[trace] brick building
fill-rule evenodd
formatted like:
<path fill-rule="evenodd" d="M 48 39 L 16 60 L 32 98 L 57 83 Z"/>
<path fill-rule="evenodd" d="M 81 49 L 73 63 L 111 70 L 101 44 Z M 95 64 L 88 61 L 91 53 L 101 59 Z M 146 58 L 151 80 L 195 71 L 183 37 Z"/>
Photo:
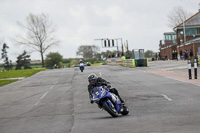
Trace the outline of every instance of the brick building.
<path fill-rule="evenodd" d="M 160 54 L 161 58 L 174 59 L 178 58 L 183 59 L 183 58 L 190 59 L 190 58 L 195 56 L 200 55 L 200 11 L 195 14 L 176 27 L 174 29 L 175 32 L 172 32 L 164 33 L 164 44 L 160 43 L 159 46 L 160 50 Z"/>
<path fill-rule="evenodd" d="M 161 40 L 159 46 L 160 54 L 161 55 L 159 55 L 161 59 L 169 59 L 171 60 L 176 58 L 177 56 L 177 52 L 176 37 L 176 33 L 174 32 L 168 32 L 164 33 L 164 42 L 163 44 Z"/>

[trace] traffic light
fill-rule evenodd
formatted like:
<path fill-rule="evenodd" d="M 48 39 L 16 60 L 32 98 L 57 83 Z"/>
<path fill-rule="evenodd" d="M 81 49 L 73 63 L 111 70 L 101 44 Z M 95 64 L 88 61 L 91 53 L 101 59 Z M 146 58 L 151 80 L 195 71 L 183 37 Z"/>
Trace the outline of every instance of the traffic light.
<path fill-rule="evenodd" d="M 108 40 L 108 47 L 110 47 L 110 40 Z"/>
<path fill-rule="evenodd" d="M 106 48 L 106 40 L 104 40 L 104 45 Z"/>
<path fill-rule="evenodd" d="M 112 45 L 114 48 L 114 40 L 112 40 Z"/>

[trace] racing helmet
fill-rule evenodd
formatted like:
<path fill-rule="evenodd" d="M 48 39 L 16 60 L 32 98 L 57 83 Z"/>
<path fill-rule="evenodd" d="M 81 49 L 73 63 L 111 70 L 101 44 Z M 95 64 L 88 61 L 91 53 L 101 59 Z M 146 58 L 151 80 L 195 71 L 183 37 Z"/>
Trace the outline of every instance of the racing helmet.
<path fill-rule="evenodd" d="M 95 82 L 97 78 L 96 74 L 92 73 L 90 75 L 89 73 L 88 80 L 89 83 L 94 83 Z"/>

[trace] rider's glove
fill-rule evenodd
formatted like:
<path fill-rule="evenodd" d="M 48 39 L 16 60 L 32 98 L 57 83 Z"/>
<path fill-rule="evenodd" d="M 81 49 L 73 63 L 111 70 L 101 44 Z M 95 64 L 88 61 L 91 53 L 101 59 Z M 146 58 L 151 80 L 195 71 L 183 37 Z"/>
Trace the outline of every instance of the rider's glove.
<path fill-rule="evenodd" d="M 107 88 L 110 89 L 111 87 L 110 83 L 109 85 L 108 83 Z"/>
<path fill-rule="evenodd" d="M 111 87 L 111 86 L 110 82 L 107 82 L 107 88 L 110 89 Z"/>

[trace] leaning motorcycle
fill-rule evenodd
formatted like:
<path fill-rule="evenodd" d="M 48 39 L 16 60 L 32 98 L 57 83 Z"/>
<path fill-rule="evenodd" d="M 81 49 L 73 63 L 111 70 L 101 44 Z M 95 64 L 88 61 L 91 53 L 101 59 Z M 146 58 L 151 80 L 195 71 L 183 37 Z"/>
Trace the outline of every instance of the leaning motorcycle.
<path fill-rule="evenodd" d="M 81 71 L 82 73 L 84 69 L 84 63 L 80 63 L 79 66 L 79 67 Z"/>
<path fill-rule="evenodd" d="M 92 101 L 96 103 L 99 107 L 100 108 L 104 109 L 106 111 L 113 117 L 117 117 L 120 115 L 118 114 L 127 115 L 129 112 L 128 107 L 124 105 L 123 106 L 121 102 L 118 97 L 118 96 L 113 93 L 109 92 L 109 90 L 105 89 L 101 86 L 97 87 L 96 86 L 93 90 L 92 94 L 93 98 L 92 96 Z"/>

